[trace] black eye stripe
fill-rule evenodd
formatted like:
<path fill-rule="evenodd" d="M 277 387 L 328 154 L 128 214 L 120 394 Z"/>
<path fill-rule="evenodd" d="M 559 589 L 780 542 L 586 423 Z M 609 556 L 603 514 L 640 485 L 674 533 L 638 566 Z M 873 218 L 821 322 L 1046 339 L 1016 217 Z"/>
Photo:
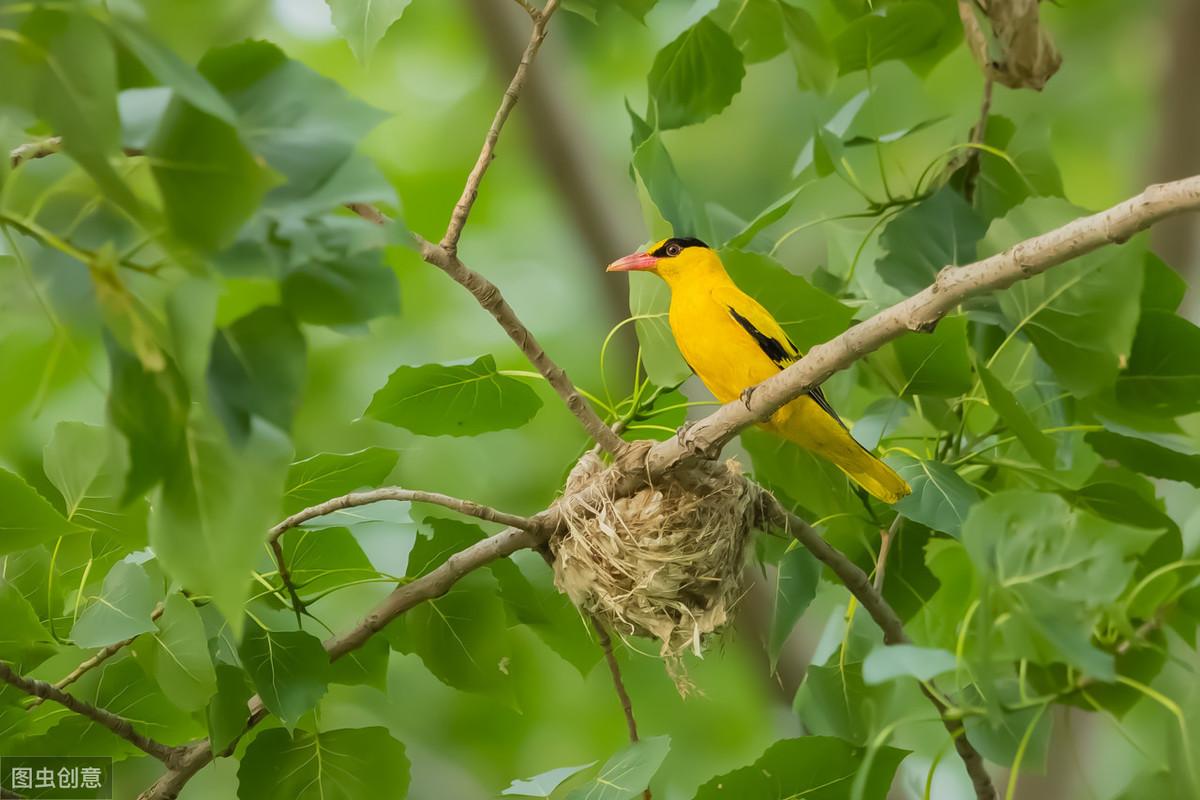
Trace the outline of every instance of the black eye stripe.
<path fill-rule="evenodd" d="M 679 255 L 683 250 L 689 247 L 697 247 L 709 249 L 707 245 L 699 239 L 688 237 L 678 237 L 666 240 L 661 246 L 650 254 L 655 257 L 671 257 Z M 676 249 L 675 252 L 668 252 L 673 245 Z"/>

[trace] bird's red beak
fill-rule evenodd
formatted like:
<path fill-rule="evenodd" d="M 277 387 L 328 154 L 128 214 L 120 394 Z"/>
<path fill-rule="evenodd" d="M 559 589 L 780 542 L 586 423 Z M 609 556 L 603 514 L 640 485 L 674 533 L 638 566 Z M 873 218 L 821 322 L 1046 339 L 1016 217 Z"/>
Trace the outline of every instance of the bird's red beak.
<path fill-rule="evenodd" d="M 654 256 L 648 253 L 634 253 L 621 258 L 609 264 L 606 269 L 607 272 L 632 271 L 650 271 L 654 270 L 658 259 Z"/>

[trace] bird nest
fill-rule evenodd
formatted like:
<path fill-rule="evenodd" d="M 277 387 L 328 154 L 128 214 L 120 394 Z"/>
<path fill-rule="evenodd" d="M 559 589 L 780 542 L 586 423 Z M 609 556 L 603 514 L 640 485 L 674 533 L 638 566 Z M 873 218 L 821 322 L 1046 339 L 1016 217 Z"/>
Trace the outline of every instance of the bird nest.
<path fill-rule="evenodd" d="M 596 456 L 584 456 L 567 481 L 567 497 L 594 486 L 587 496 L 599 499 L 563 503 L 565 524 L 551 542 L 556 584 L 582 611 L 588 612 L 622 636 L 642 636 L 659 640 L 661 656 L 683 694 L 689 689 L 681 657 L 689 650 L 700 656 L 707 639 L 724 627 L 741 595 L 745 552 L 755 517 L 756 497 L 752 484 L 742 479 L 736 461 L 714 467 L 704 479 L 689 487 L 672 478 L 627 497 L 614 498 L 602 479 L 604 466 Z"/>

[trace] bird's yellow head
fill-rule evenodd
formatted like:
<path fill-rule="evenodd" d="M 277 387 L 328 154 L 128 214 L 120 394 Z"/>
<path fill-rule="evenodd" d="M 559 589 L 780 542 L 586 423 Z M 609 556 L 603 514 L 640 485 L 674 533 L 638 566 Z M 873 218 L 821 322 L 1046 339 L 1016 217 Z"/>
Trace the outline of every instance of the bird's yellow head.
<path fill-rule="evenodd" d="M 694 281 L 704 276 L 725 272 L 717 253 L 699 239 L 673 237 L 656 242 L 641 252 L 637 252 L 617 260 L 608 265 L 607 271 L 647 271 L 656 274 L 673 287 L 684 281 Z"/>

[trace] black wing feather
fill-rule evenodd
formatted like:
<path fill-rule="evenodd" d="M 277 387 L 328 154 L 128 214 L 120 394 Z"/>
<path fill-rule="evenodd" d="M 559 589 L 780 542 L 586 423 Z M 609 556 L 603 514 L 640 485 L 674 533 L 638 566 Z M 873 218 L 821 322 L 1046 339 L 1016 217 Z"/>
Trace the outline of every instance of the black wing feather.
<path fill-rule="evenodd" d="M 778 340 L 760 331 L 746 318 L 740 314 L 731 306 L 727 307 L 732 317 L 754 340 L 767 357 L 781 370 L 797 360 L 799 351 L 789 338 L 785 337 L 786 345 Z M 844 428 L 848 429 L 845 424 L 824 395 L 819 385 L 806 392 L 815 402 Z"/>

